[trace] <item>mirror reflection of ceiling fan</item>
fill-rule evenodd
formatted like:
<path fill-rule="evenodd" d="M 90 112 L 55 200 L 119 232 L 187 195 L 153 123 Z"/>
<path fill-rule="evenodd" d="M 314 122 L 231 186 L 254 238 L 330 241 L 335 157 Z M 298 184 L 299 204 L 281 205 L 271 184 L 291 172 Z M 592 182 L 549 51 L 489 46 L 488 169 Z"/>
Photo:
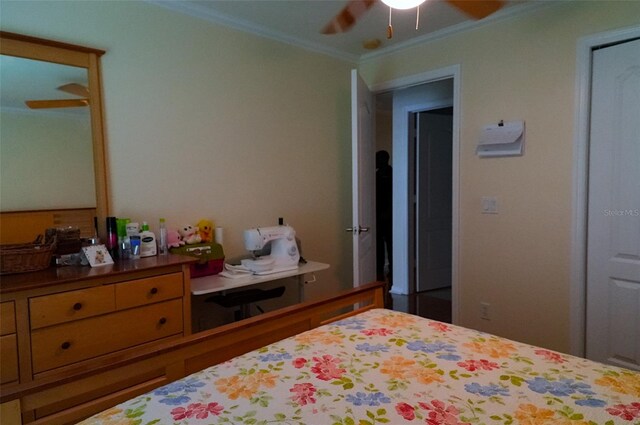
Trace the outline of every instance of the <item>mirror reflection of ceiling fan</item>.
<path fill-rule="evenodd" d="M 80 98 L 74 99 L 62 99 L 40 100 L 28 100 L 24 102 L 29 108 L 34 109 L 60 108 L 75 107 L 84 107 L 89 105 L 89 91 L 86 86 L 76 83 L 70 83 L 57 87 L 57 89 L 66 93 L 72 94 Z"/>
<path fill-rule="evenodd" d="M 350 0 L 346 6 L 320 31 L 324 34 L 334 34 L 349 31 L 365 13 L 379 2 L 378 0 Z M 443 0 L 447 3 L 463 12 L 474 19 L 482 19 L 498 11 L 504 4 L 505 0 Z M 392 9 L 407 9 L 420 6 L 426 0 L 380 0 Z M 391 38 L 393 33 L 390 18 L 387 37 Z"/>

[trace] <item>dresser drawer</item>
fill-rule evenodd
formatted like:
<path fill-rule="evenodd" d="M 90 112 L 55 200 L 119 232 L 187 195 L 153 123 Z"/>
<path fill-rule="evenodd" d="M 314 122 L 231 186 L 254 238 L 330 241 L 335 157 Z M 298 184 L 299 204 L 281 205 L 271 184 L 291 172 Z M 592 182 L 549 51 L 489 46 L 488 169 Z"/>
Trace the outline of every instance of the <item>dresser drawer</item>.
<path fill-rule="evenodd" d="M 36 329 L 44 327 L 90 317 L 110 312 L 115 310 L 115 301 L 113 284 L 97 287 L 32 298 L 29 300 L 31 329 Z"/>
<path fill-rule="evenodd" d="M 116 308 L 120 310 L 175 298 L 182 297 L 183 293 L 183 278 L 181 273 L 175 273 L 121 283 L 115 285 Z"/>
<path fill-rule="evenodd" d="M 0 336 L 0 359 L 1 363 L 0 368 L 0 384 L 5 384 L 19 380 L 18 379 L 18 364 L 17 343 L 16 334 L 12 334 L 8 335 Z"/>
<path fill-rule="evenodd" d="M 17 332 L 16 331 L 15 316 L 15 312 L 14 301 L 0 303 L 0 335 L 5 335 Z"/>
<path fill-rule="evenodd" d="M 183 330 L 182 307 L 182 298 L 142 307 L 121 311 L 107 315 L 62 324 L 44 329 L 40 329 L 32 331 L 32 360 L 34 374 L 137 345 L 178 334 L 182 334 Z"/>

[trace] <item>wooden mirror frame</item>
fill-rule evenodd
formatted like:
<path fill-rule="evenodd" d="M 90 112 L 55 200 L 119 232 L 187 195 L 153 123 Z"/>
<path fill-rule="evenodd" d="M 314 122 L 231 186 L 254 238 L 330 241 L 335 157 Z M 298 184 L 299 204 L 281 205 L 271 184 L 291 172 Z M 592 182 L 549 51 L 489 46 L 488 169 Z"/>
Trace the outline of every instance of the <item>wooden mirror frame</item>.
<path fill-rule="evenodd" d="M 105 224 L 105 219 L 109 214 L 110 209 L 107 167 L 102 106 L 102 90 L 100 58 L 105 52 L 101 50 L 13 33 L 0 31 L 0 54 L 84 68 L 87 70 L 90 101 L 89 103 L 92 138 L 96 201 L 96 216 L 98 220 L 100 233 L 103 237 L 102 231 Z"/>

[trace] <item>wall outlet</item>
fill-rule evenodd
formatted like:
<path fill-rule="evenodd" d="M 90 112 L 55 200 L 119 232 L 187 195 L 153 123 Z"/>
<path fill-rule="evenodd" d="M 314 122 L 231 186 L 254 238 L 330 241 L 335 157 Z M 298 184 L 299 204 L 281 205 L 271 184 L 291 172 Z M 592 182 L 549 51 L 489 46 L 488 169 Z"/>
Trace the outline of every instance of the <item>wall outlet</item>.
<path fill-rule="evenodd" d="M 481 198 L 482 214 L 498 214 L 498 201 L 496 197 L 492 196 L 485 196 Z"/>
<path fill-rule="evenodd" d="M 485 302 L 481 302 L 480 305 L 480 318 L 484 320 L 490 321 L 490 304 Z"/>

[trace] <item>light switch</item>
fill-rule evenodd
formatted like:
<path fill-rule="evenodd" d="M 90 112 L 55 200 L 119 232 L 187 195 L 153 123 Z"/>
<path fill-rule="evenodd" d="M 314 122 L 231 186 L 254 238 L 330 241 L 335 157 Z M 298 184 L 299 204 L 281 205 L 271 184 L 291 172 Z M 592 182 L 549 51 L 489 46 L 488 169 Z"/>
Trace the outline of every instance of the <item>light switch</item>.
<path fill-rule="evenodd" d="M 497 198 L 495 197 L 482 197 L 481 200 L 482 213 L 485 214 L 498 214 L 498 209 Z"/>

